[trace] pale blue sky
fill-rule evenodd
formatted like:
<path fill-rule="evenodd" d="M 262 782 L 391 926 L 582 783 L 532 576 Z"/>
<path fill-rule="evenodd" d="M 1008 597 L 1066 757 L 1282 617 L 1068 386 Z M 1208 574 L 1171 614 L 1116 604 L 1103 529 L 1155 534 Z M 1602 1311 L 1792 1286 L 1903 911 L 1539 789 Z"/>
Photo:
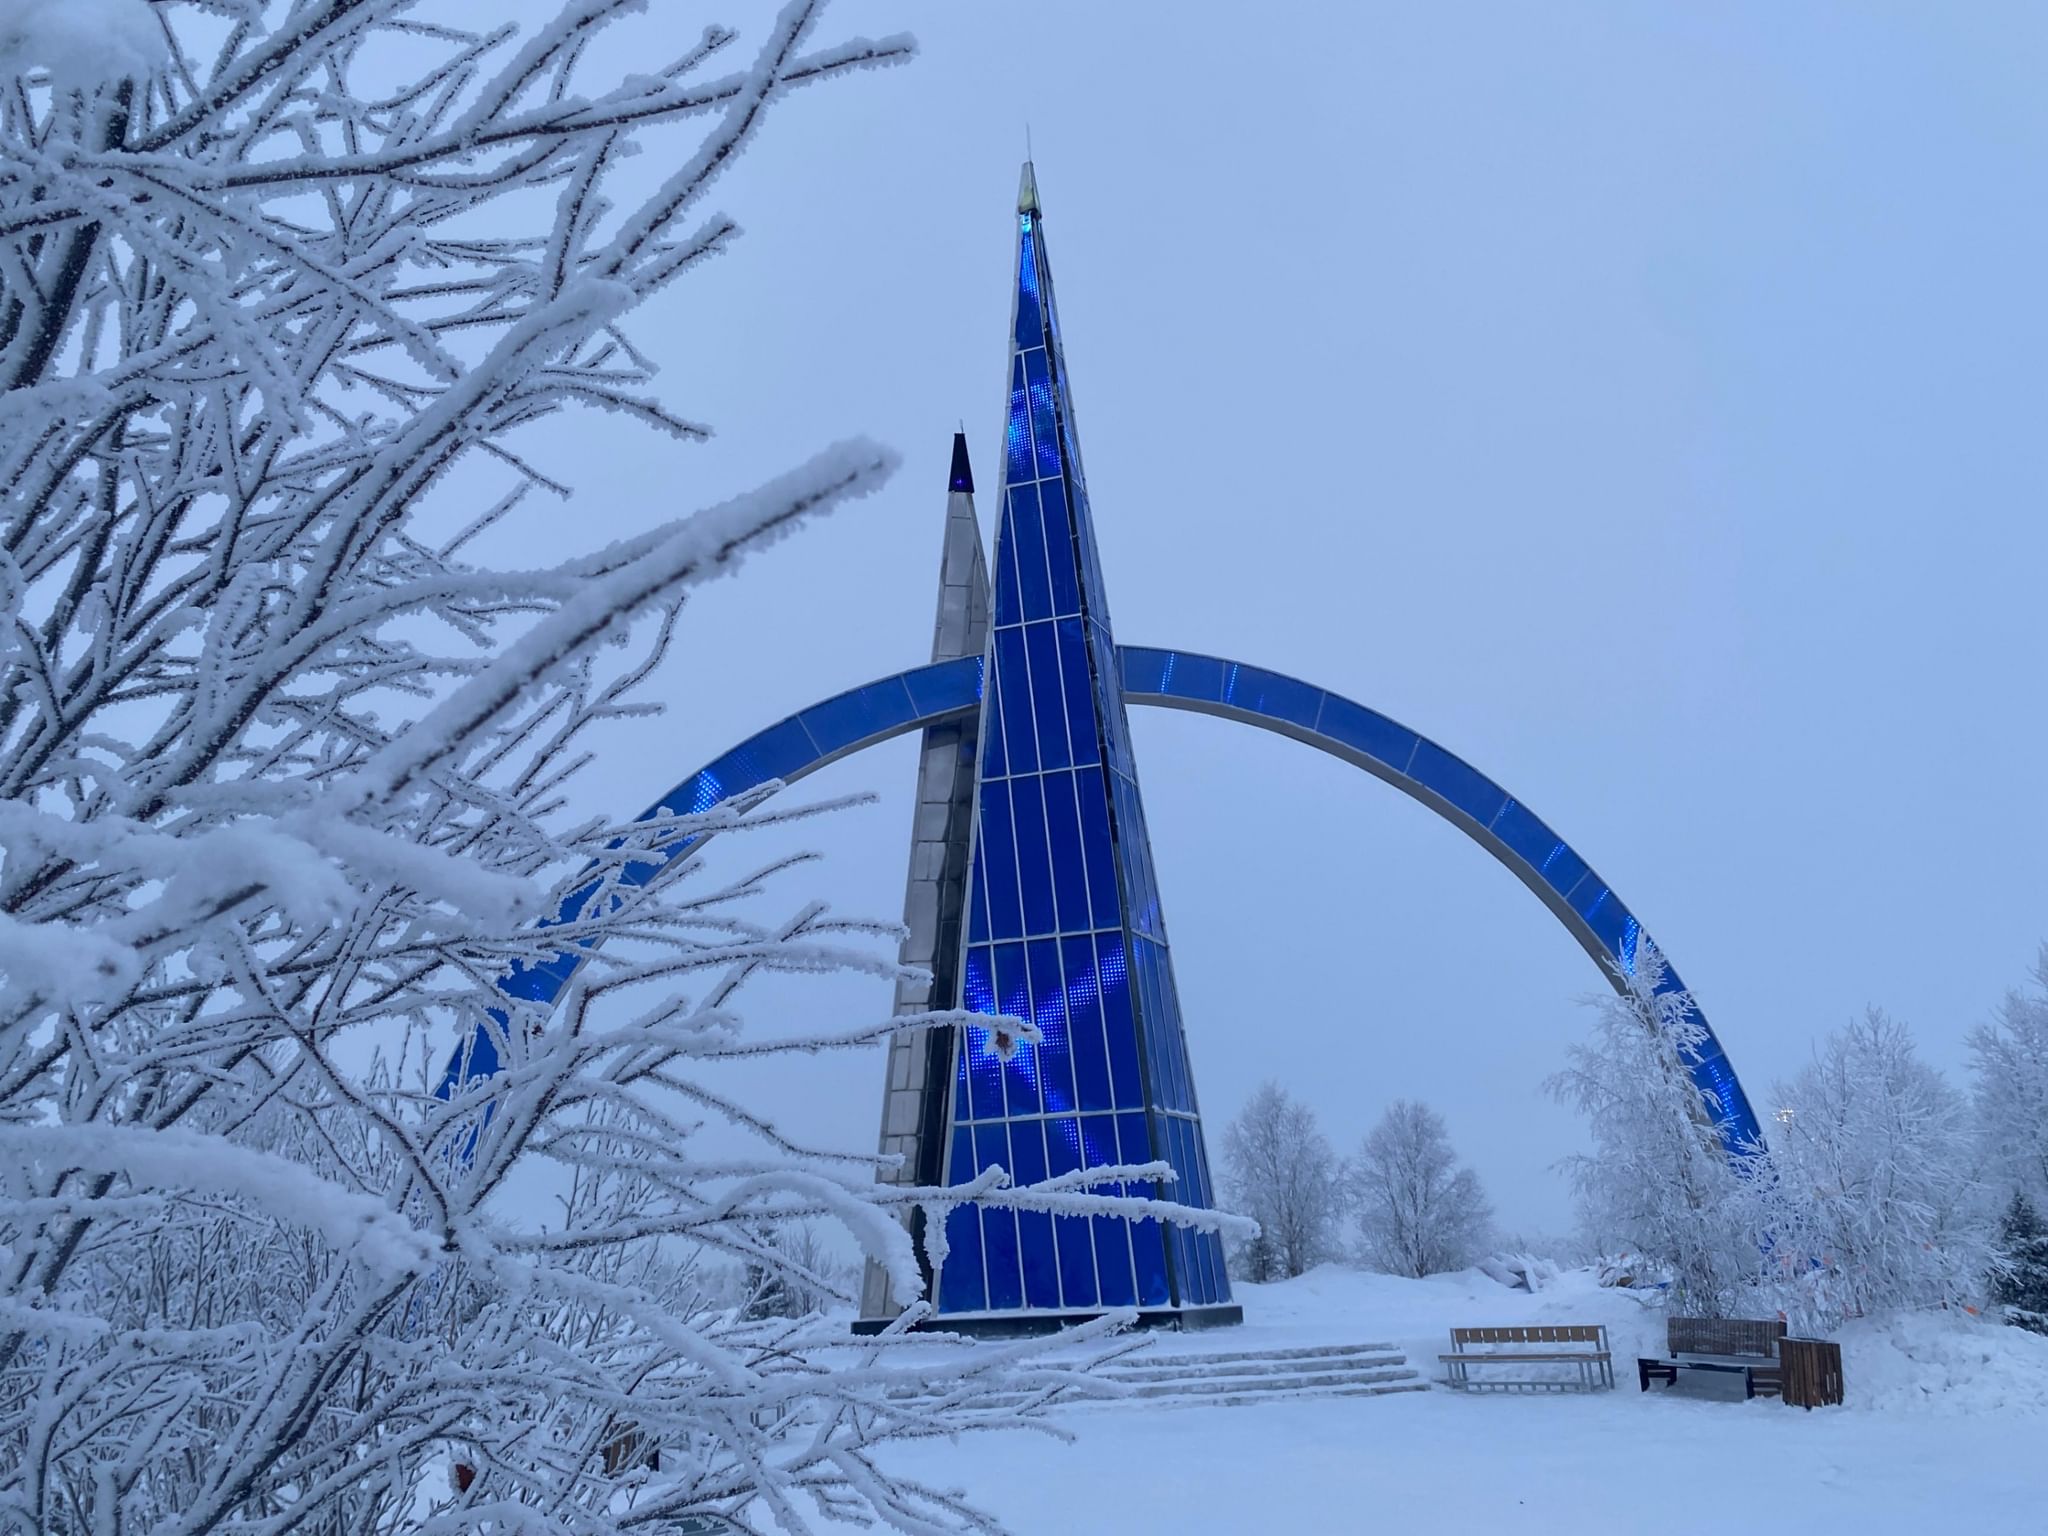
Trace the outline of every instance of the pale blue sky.
<path fill-rule="evenodd" d="M 578 484 L 566 536 L 579 544 L 722 495 L 856 431 L 899 446 L 907 465 L 890 491 L 777 550 L 695 605 L 658 690 L 669 717 L 629 727 L 582 795 L 632 810 L 746 732 L 926 653 L 950 431 L 964 417 L 985 491 L 995 485 L 1017 163 L 1030 122 L 1113 612 L 1120 639 L 1219 652 L 1300 675 L 1382 709 L 1472 760 L 1558 828 L 1621 892 L 1693 985 L 1760 1109 L 1821 1035 L 1873 1001 L 1905 1017 L 1944 1067 L 2048 937 L 2043 503 L 2048 15 L 2040 6 L 1465 4 L 1237 8 L 839 0 L 825 33 L 915 31 L 921 60 L 793 99 L 718 193 L 747 239 L 641 318 L 671 406 L 719 426 L 715 445 L 679 450 L 587 421 L 549 432 L 550 467 Z M 1573 1122 L 1537 1093 L 1601 980 L 1561 928 L 1498 865 L 1392 790 L 1297 746 L 1196 717 L 1137 712 L 1133 724 L 1210 1142 L 1263 1076 L 1303 1092 L 1346 1145 L 1397 1095 L 1438 1103 L 1512 1226 L 1562 1228 L 1568 1205 L 1550 1163 L 1577 1144 Z M 902 743 L 840 766 L 806 788 L 881 791 L 882 803 L 799 834 L 830 857 L 808 882 L 844 910 L 894 917 L 900 906 L 912 752 Z M 872 1144 L 880 1054 L 808 1065 L 759 1089 L 823 1140 Z M 887 1011 L 886 986 L 814 983 L 759 992 L 755 1009 L 844 1018 Z M 661 4 L 649 26 L 693 31 L 703 18 Z"/>

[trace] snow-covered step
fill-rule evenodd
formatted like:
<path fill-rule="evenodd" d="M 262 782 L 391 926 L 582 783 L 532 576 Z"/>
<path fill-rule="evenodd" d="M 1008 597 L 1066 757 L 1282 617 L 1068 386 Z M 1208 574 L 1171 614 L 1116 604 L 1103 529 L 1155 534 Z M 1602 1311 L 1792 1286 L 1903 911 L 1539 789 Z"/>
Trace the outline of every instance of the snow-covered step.
<path fill-rule="evenodd" d="M 1239 1375 L 1224 1377 L 1187 1376 L 1135 1386 L 1120 1395 L 1124 1401 L 1177 1395 L 1218 1396 L 1247 1391 L 1268 1392 L 1302 1391 L 1330 1387 L 1381 1385 L 1393 1382 L 1420 1381 L 1419 1372 L 1404 1366 L 1388 1369 L 1265 1376 Z"/>
<path fill-rule="evenodd" d="M 1162 1350 L 1149 1350 L 1136 1357 L 1150 1363 L 1196 1366 L 1220 1365 L 1252 1361 L 1262 1362 L 1319 1359 L 1355 1354 L 1394 1354 L 1397 1349 L 1392 1343 L 1309 1346 L 1279 1349 L 1225 1352 L 1185 1352 Z"/>
<path fill-rule="evenodd" d="M 1190 1378 L 1223 1379 L 1274 1377 L 1305 1373 L 1366 1370 L 1406 1365 L 1406 1356 L 1400 1352 L 1386 1351 L 1277 1360 L 1238 1357 L 1220 1365 L 1191 1367 L 1180 1361 L 1153 1358 L 1140 1365 L 1110 1365 L 1095 1373 L 1104 1379 L 1132 1383 Z"/>

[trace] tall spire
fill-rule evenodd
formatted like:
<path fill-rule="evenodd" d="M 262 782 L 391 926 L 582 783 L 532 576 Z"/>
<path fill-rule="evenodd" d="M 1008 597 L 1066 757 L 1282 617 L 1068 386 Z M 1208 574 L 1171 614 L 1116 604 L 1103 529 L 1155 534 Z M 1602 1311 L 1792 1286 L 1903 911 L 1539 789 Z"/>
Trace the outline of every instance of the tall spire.
<path fill-rule="evenodd" d="M 1127 1189 L 1204 1208 L 1213 1201 L 1082 467 L 1033 167 L 1027 160 L 1020 180 L 1017 277 L 990 631 L 976 765 L 976 812 L 960 985 L 965 1009 L 1032 1018 L 1043 1037 L 1006 1055 L 988 1029 L 968 1025 L 957 1042 L 944 1177 L 957 1185 L 999 1165 L 1020 1183 L 1092 1167 L 1165 1161 L 1177 1180 Z M 1132 1304 L 1156 1313 L 1219 1312 L 1230 1300 L 1218 1238 L 1143 1219 L 1061 1217 L 958 1206 L 948 1219 L 948 1256 L 936 1291 L 941 1313 L 1070 1315 Z"/>

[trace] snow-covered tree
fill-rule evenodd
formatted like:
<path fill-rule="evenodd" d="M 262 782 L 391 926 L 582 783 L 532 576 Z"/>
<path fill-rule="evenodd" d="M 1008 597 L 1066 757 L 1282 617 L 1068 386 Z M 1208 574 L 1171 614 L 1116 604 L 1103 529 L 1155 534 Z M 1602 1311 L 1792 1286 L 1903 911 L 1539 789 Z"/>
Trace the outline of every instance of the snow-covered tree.
<path fill-rule="evenodd" d="M 1654 945 L 1643 939 L 1620 993 L 1592 1000 L 1596 1016 L 1591 1040 L 1571 1047 L 1567 1067 L 1545 1084 L 1552 1095 L 1585 1115 L 1593 1151 L 1565 1160 L 1588 1236 L 1605 1249 L 1634 1249 L 1670 1271 L 1677 1304 L 1711 1315 L 1735 1315 L 1759 1282 L 1768 1224 L 1761 1195 L 1768 1184 L 1760 1158 L 1741 1170 L 1726 1152 L 1716 1126 L 1720 1107 L 1689 1073 L 1707 1039 L 1688 991 L 1663 991 L 1668 969 Z"/>
<path fill-rule="evenodd" d="M 1311 1108 L 1271 1080 L 1259 1087 L 1223 1136 L 1223 1194 L 1233 1210 L 1256 1221 L 1267 1245 L 1256 1261 L 1256 1267 L 1274 1266 L 1280 1276 L 1295 1277 L 1334 1254 L 1342 1189 L 1336 1160 Z M 1238 1254 L 1239 1269 L 1249 1278 L 1254 1263 L 1248 1243 Z"/>
<path fill-rule="evenodd" d="M 561 0 L 529 36 L 462 0 L 18 0 L 0 12 L 0 1457 L 0 1528 L 52 1533 L 664 1531 L 873 1518 L 920 1531 L 986 1528 L 954 1495 L 886 1475 L 871 1450 L 888 1439 L 1016 1418 L 976 1406 L 982 1386 L 1065 1391 L 1074 1376 L 999 1352 L 960 1372 L 901 1335 L 857 1343 L 816 1319 L 751 1321 L 703 1303 L 694 1264 L 790 1264 L 768 1235 L 791 1222 L 834 1221 L 917 1293 L 902 1204 L 977 1198 L 1080 1213 L 1109 1208 L 1072 1181 L 1009 1193 L 996 1172 L 953 1192 L 877 1185 L 873 1161 L 806 1147 L 724 1092 L 717 1064 L 778 1049 L 871 1048 L 891 1019 L 766 1041 L 747 1032 L 735 999 L 763 971 L 896 970 L 807 901 L 763 921 L 776 869 L 718 884 L 664 848 L 770 818 L 757 800 L 627 825 L 566 816 L 563 797 L 596 725 L 645 708 L 636 691 L 674 639 L 685 594 L 800 522 L 879 485 L 892 457 L 860 441 L 829 448 L 755 491 L 544 566 L 493 569 L 473 553 L 529 515 L 529 492 L 558 493 L 526 429 L 571 406 L 619 412 L 680 444 L 704 433 L 647 392 L 654 364 L 625 330 L 639 304 L 732 244 L 710 191 L 790 91 L 907 55 L 905 40 L 820 39 L 821 0 L 798 0 L 662 50 L 669 9 L 631 0 Z M 555 1013 L 505 1000 L 495 979 L 572 947 L 587 959 Z M 438 1096 L 439 1061 L 482 1031 L 502 1070 Z M 570 522 L 556 515 L 500 545 L 556 549 Z M 587 884 L 579 915 L 546 931 L 532 920 Z M 707 1123 L 740 1127 L 755 1150 L 705 1142 Z M 660 1445 L 659 1474 L 619 1443 Z"/>
<path fill-rule="evenodd" d="M 2048 1225 L 2026 1195 L 2015 1193 L 2000 1220 L 1997 1245 L 1999 1265 L 1991 1280 L 1991 1299 L 2002 1308 L 2008 1324 L 2048 1335 Z"/>
<path fill-rule="evenodd" d="M 1475 1173 L 1457 1160 L 1442 1115 L 1424 1103 L 1397 1099 L 1364 1139 L 1346 1174 L 1363 1261 L 1374 1270 L 1416 1278 L 1466 1267 L 1479 1257 L 1492 1226 L 1492 1212 Z"/>
<path fill-rule="evenodd" d="M 1783 1109 L 1770 1146 L 1777 1198 L 1773 1244 L 1812 1317 L 1829 1322 L 1882 1309 L 1933 1304 L 1977 1296 L 1990 1258 L 1973 1169 L 1975 1147 L 1966 1102 L 1915 1050 L 1908 1028 L 1874 1008 L 1828 1039 L 1810 1064 L 1776 1092 Z"/>
<path fill-rule="evenodd" d="M 1969 1036 L 1981 1157 L 1986 1182 L 2001 1192 L 2024 1192 L 2035 1209 L 2048 1209 L 2048 946 L 2044 946 L 2035 966 L 2033 991 L 2008 993 L 1995 1020 L 1975 1029 Z"/>

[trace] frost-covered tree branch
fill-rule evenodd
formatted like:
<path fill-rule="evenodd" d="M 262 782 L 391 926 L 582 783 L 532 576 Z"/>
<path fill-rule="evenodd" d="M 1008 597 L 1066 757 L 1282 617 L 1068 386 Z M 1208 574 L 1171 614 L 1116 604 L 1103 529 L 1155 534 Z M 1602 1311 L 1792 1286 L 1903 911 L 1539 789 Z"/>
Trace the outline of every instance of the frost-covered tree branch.
<path fill-rule="evenodd" d="M 1079 1186 L 925 1191 L 875 1183 L 873 1161 L 806 1147 L 736 1101 L 710 1070 L 735 1055 L 848 1047 L 904 1021 L 850 1021 L 767 1042 L 749 1034 L 734 1001 L 752 976 L 876 966 L 864 936 L 802 901 L 782 922 L 750 916 L 778 868 L 713 888 L 676 843 L 778 817 L 750 800 L 695 818 L 572 822 L 564 795 L 597 726 L 635 712 L 689 592 L 803 521 L 875 489 L 893 460 L 871 443 L 831 446 L 753 492 L 546 566 L 492 570 L 470 558 L 483 534 L 560 492 L 527 429 L 570 406 L 618 412 L 679 444 L 705 433 L 650 392 L 654 366 L 627 329 L 645 299 L 730 247 L 738 228 L 709 196 L 787 93 L 910 54 L 905 39 L 821 38 L 822 0 L 702 33 L 658 56 L 661 19 L 638 0 L 568 0 L 528 36 L 454 0 L 21 0 L 0 19 L 0 1531 L 81 1532 L 684 1531 L 697 1521 L 879 1519 L 913 1531 L 987 1529 L 955 1495 L 890 1478 L 871 1454 L 887 1440 L 1013 1420 L 975 1406 L 990 1384 L 1046 1402 L 1076 1379 L 1016 1348 L 958 1363 L 903 1333 L 858 1343 L 817 1323 L 751 1322 L 704 1299 L 696 1265 L 795 1263 L 773 1237 L 792 1223 L 832 1222 L 917 1289 L 901 1205 L 972 1198 L 1084 1213 L 1101 1202 Z M 573 944 L 591 956 L 557 1017 L 506 1000 L 496 981 Z M 438 1062 L 479 1031 L 496 1046 L 499 1074 L 437 1095 Z M 630 24 L 634 73 L 604 76 L 588 62 Z M 536 930 L 564 891 L 597 882 L 574 922 Z M 667 170 L 632 182 L 620 169 L 644 142 Z"/>

